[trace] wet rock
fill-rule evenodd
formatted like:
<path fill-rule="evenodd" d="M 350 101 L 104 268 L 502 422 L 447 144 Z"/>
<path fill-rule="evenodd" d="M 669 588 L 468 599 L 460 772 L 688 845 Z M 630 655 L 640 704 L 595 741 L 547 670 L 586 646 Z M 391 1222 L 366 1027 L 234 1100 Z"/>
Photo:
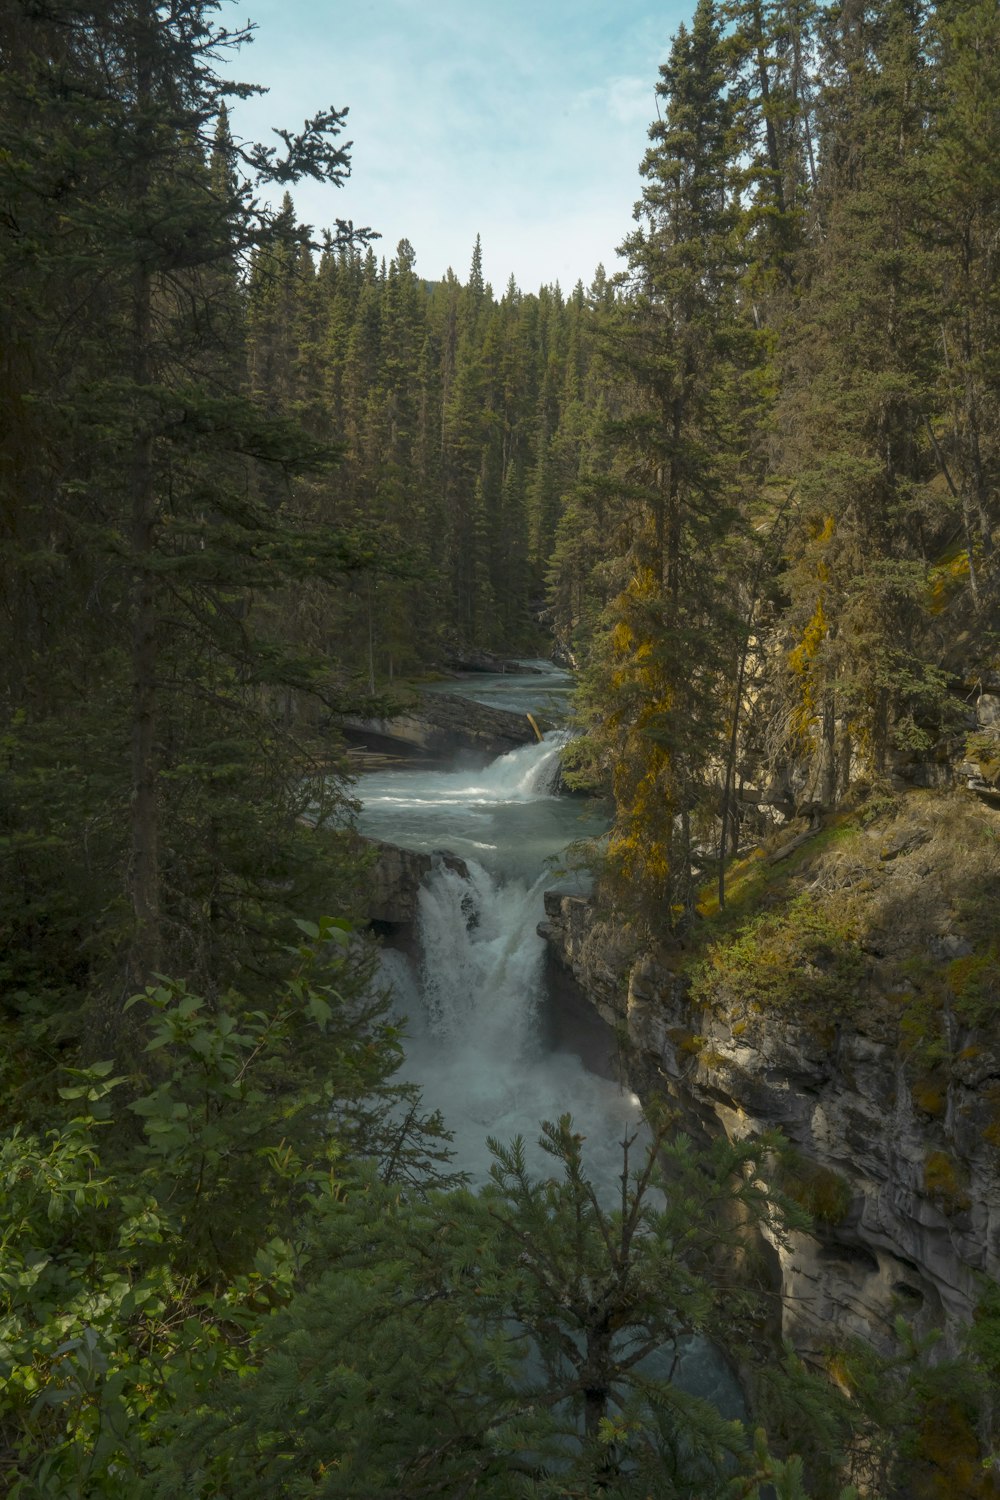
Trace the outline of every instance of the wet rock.
<path fill-rule="evenodd" d="M 369 920 L 394 924 L 413 923 L 417 914 L 419 889 L 425 877 L 438 860 L 468 879 L 468 868 L 459 857 L 439 850 L 432 854 L 406 849 L 387 842 L 358 836 L 361 846 L 374 853 L 374 861 L 368 871 L 368 913 Z"/>
<path fill-rule="evenodd" d="M 447 658 L 447 664 L 452 671 L 464 672 L 509 675 L 541 675 L 541 668 L 514 660 L 499 657 L 489 652 L 472 649 L 465 650 L 457 649 Z"/>

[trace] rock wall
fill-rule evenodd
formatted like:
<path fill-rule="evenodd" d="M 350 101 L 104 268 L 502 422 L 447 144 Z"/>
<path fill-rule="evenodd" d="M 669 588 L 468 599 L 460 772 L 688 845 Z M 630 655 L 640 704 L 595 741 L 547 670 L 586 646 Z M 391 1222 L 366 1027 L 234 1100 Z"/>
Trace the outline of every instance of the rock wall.
<path fill-rule="evenodd" d="M 488 757 L 495 757 L 536 739 L 535 732 L 526 716 L 479 704 L 469 699 L 442 693 L 422 693 L 412 710 L 387 718 L 371 720 L 348 716 L 338 719 L 337 725 L 349 742 L 374 750 L 394 749 L 434 756 L 449 756 L 462 749 L 472 750 Z"/>
<path fill-rule="evenodd" d="M 414 922 L 417 914 L 418 894 L 422 881 L 437 859 L 467 878 L 468 872 L 463 860 L 445 851 L 436 851 L 432 854 L 411 850 L 386 842 L 359 836 L 358 843 L 375 856 L 367 871 L 366 907 L 369 920 L 397 925 Z"/>
<path fill-rule="evenodd" d="M 955 1035 L 953 1067 L 945 1098 L 922 1110 L 901 1060 L 898 1027 L 890 1002 L 872 1005 L 852 1026 L 818 1024 L 815 1016 L 764 1015 L 732 993 L 720 993 L 710 1007 L 692 1005 L 689 982 L 598 915 L 586 899 L 547 893 L 544 931 L 554 955 L 572 974 L 602 1015 L 627 1038 L 626 1054 L 631 1083 L 643 1096 L 668 1095 L 694 1136 L 725 1131 L 732 1139 L 778 1126 L 835 1201 L 835 1211 L 810 1234 L 794 1233 L 787 1246 L 772 1245 L 782 1296 L 783 1333 L 805 1357 L 819 1356 L 832 1337 L 855 1334 L 889 1346 L 892 1323 L 901 1314 L 921 1332 L 944 1328 L 944 1348 L 952 1348 L 978 1297 L 977 1272 L 1000 1276 L 1000 1183 L 995 1112 L 1000 1081 L 1000 1057 L 991 1037 Z"/>

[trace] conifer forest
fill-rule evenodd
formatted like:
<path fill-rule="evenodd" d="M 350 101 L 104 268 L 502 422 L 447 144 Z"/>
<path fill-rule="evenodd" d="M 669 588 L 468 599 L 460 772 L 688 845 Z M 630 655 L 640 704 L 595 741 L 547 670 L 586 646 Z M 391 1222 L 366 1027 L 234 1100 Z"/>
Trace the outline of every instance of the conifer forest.
<path fill-rule="evenodd" d="M 619 272 L 596 266 L 589 285 L 490 286 L 480 241 L 454 249 L 462 274 L 424 280 L 410 240 L 386 246 L 374 226 L 302 224 L 296 184 L 349 178 L 348 96 L 254 145 L 237 130 L 238 104 L 256 90 L 245 28 L 214 0 L 0 0 L 0 1492 L 17 1500 L 419 1500 L 432 1496 L 538 1500 L 982 1500 L 1000 1494 L 1000 15 L 996 0 L 699 0 L 664 49 Z M 401 757 L 392 736 L 481 670 L 523 684 L 553 663 L 572 690 L 566 718 L 536 709 L 522 742 L 551 783 L 492 762 L 474 795 L 590 820 L 562 862 L 575 876 L 497 938 L 505 963 L 549 965 L 611 1024 L 621 1089 L 643 1112 L 603 1140 L 554 1086 L 524 1134 L 492 1128 L 482 1174 L 460 1167 L 447 1103 L 422 1092 L 393 978 L 409 963 L 442 1007 L 428 880 L 454 887 L 463 943 L 493 941 L 483 872 L 442 833 L 415 854 L 401 823 L 368 837 L 369 776 L 454 774 Z M 724 1372 L 729 1405 L 684 1379 L 695 1350 Z M 415 873 L 406 913 L 385 906 L 385 859 Z M 498 1009 L 502 970 L 492 957 L 483 1002 Z M 609 1146 L 618 1164 L 605 1192 L 593 1162 Z"/>

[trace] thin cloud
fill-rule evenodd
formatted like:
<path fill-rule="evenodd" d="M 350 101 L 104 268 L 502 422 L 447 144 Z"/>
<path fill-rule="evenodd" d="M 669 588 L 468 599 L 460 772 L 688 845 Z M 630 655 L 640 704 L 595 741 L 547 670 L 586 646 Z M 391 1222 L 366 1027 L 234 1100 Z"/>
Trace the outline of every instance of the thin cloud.
<path fill-rule="evenodd" d="M 305 182 L 293 194 L 300 216 L 320 228 L 338 216 L 371 225 L 384 235 L 376 253 L 391 256 L 401 237 L 413 242 L 420 274 L 436 279 L 450 265 L 464 278 L 477 232 L 482 235 L 485 272 L 499 293 L 512 273 L 525 291 L 558 280 L 568 290 L 579 279 L 588 285 L 599 261 L 612 268 L 615 248 L 629 231 L 659 63 L 666 54 L 670 33 L 694 5 L 641 1 L 630 16 L 611 15 L 603 0 L 505 0 L 393 0 L 336 13 L 328 0 L 251 0 L 259 25 L 257 45 L 241 55 L 232 73 L 270 86 L 269 96 L 234 106 L 234 127 L 245 136 L 266 139 L 269 125 L 290 125 L 328 103 L 350 107 L 347 135 L 354 141 L 352 177 L 341 191 Z"/>

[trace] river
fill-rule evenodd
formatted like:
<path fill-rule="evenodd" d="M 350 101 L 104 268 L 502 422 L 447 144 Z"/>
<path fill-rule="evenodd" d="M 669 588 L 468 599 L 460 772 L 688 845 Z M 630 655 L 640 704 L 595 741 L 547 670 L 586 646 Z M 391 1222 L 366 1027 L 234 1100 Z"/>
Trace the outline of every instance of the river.
<path fill-rule="evenodd" d="M 486 1137 L 525 1139 L 529 1165 L 542 1174 L 553 1164 L 537 1145 L 539 1121 L 570 1113 L 585 1139 L 585 1164 L 598 1192 L 609 1200 L 618 1188 L 624 1136 L 644 1133 L 639 1099 L 619 1078 L 614 1036 L 581 997 L 552 995 L 547 984 L 545 943 L 535 931 L 544 914 L 543 892 L 555 886 L 571 887 L 578 878 L 564 868 L 567 845 L 601 832 L 606 821 L 599 805 L 556 791 L 562 732 L 553 730 L 539 743 L 524 746 L 487 764 L 459 757 L 451 769 L 428 769 L 417 764 L 362 775 L 357 784 L 360 831 L 371 836 L 424 852 L 447 850 L 466 862 L 468 878 L 438 862 L 420 890 L 416 942 L 383 951 L 383 977 L 406 1024 L 404 1079 L 420 1083 L 426 1106 L 439 1110 L 454 1136 L 454 1167 L 483 1182 L 491 1162 Z M 476 674 L 441 687 L 494 706 L 557 720 L 564 711 L 573 679 L 548 663 L 531 663 L 541 670 L 531 676 Z M 700 1340 L 691 1343 L 678 1380 L 688 1391 L 711 1398 L 727 1416 L 741 1414 L 741 1396 L 722 1359 Z"/>
<path fill-rule="evenodd" d="M 554 1003 L 545 981 L 545 945 L 536 930 L 544 915 L 543 890 L 574 878 L 559 873 L 558 862 L 570 841 L 601 829 L 601 816 L 583 801 L 554 793 L 561 735 L 552 732 L 541 743 L 520 748 L 486 766 L 443 771 L 414 768 L 366 774 L 356 788 L 364 807 L 359 821 L 362 832 L 420 851 L 448 850 L 464 860 L 469 878 L 439 863 L 420 890 L 416 952 L 386 950 L 382 970 L 407 1021 L 405 1077 L 420 1082 L 426 1104 L 440 1110 L 455 1137 L 455 1165 L 476 1180 L 484 1180 L 490 1160 L 485 1137 L 523 1135 L 538 1168 L 549 1159 L 533 1149 L 540 1121 L 570 1112 L 588 1141 L 587 1161 L 595 1181 L 613 1185 L 620 1161 L 620 1141 L 642 1126 L 638 1099 L 617 1081 L 615 1037 L 580 999 L 573 1015 Z"/>

